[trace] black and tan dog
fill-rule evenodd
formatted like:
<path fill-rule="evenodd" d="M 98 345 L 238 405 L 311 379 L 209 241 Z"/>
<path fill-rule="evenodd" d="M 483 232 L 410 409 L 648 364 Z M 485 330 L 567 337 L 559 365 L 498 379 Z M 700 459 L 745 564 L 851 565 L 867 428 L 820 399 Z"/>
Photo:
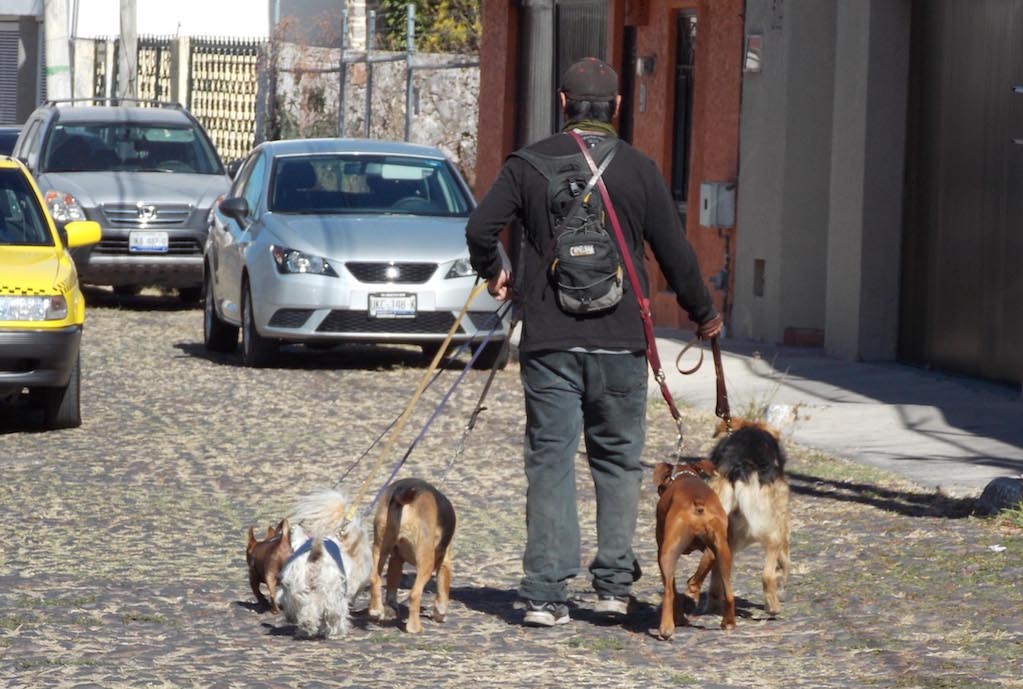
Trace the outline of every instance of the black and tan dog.
<path fill-rule="evenodd" d="M 406 562 L 416 565 L 416 578 L 409 597 L 409 614 L 405 630 L 410 633 L 421 633 L 420 612 L 423 589 L 433 574 L 437 574 L 436 595 L 431 617 L 438 622 L 443 622 L 448 608 L 451 573 L 451 541 L 455 531 L 456 517 L 452 504 L 440 491 L 426 481 L 411 478 L 396 481 L 383 493 L 374 521 L 373 558 L 374 567 L 371 576 L 371 596 L 369 614 L 374 620 L 384 620 L 386 612 L 384 602 L 395 616 L 398 608 L 397 590 L 402 574 L 402 565 Z M 380 578 L 387 566 L 386 601 L 382 600 Z"/>
<path fill-rule="evenodd" d="M 778 431 L 757 421 L 737 420 L 733 422 L 734 432 L 719 441 L 709 458 L 715 470 L 709 481 L 729 517 L 728 540 L 733 555 L 749 545 L 760 543 L 766 552 L 762 580 L 766 611 L 772 615 L 779 614 L 781 607 L 778 592 L 779 581 L 783 584 L 790 570 L 789 549 L 789 487 L 784 471 L 785 455 L 778 441 Z M 703 581 L 713 567 L 713 553 L 705 552 L 699 566 L 687 584 L 686 595 L 696 600 Z M 710 592 L 712 605 L 721 605 L 722 585 L 712 574 Z"/>
<path fill-rule="evenodd" d="M 250 585 L 259 603 L 269 607 L 273 613 L 279 612 L 276 587 L 279 573 L 284 564 L 292 554 L 288 519 L 282 519 L 276 529 L 269 527 L 264 540 L 260 541 L 255 538 L 254 528 L 250 526 L 246 551 L 246 559 L 248 564 Z M 261 584 L 266 584 L 269 594 L 269 600 L 260 591 Z"/>
<path fill-rule="evenodd" d="M 728 541 L 728 517 L 717 496 L 700 474 L 714 470 L 706 459 L 698 463 L 658 464 L 654 470 L 654 481 L 660 496 L 656 512 L 656 537 L 658 548 L 658 560 L 662 576 L 663 590 L 661 617 L 659 632 L 662 639 L 673 637 L 675 627 L 687 624 L 682 605 L 683 600 L 676 591 L 675 574 L 679 556 L 699 549 L 714 556 L 710 561 L 723 588 L 724 605 L 721 626 L 722 630 L 735 628 L 735 605 L 730 583 L 732 559 Z"/>

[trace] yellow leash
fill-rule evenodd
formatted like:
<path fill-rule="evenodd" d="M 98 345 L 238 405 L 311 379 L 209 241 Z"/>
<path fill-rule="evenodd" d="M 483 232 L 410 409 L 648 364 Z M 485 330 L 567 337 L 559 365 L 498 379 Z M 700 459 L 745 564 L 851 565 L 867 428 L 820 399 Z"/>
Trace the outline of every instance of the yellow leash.
<path fill-rule="evenodd" d="M 467 312 L 470 305 L 483 289 L 487 288 L 487 282 L 481 281 L 472 291 L 420 382 L 410 401 L 396 423 L 388 440 L 378 456 L 369 474 L 363 481 L 355 498 L 351 503 L 341 530 L 345 531 L 366 493 L 382 462 L 393 446 L 433 375 L 454 335 Z"/>

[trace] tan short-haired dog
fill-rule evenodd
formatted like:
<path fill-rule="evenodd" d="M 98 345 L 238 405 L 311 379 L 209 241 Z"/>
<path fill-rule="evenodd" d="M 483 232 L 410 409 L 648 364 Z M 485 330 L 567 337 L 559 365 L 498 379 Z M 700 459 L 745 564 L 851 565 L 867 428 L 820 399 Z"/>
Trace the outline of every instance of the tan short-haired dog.
<path fill-rule="evenodd" d="M 658 547 L 658 558 L 664 586 L 659 634 L 662 639 L 672 638 L 676 626 L 688 624 L 683 609 L 683 600 L 676 591 L 675 577 L 679 556 L 698 550 L 713 554 L 711 562 L 723 587 L 724 602 L 721 629 L 735 628 L 735 603 L 730 583 L 732 560 L 728 537 L 728 516 L 716 494 L 701 477 L 701 472 L 711 472 L 715 469 L 706 459 L 698 463 L 680 463 L 676 465 L 660 463 L 655 466 L 653 477 L 660 496 L 656 512 L 656 539 Z"/>
<path fill-rule="evenodd" d="M 405 630 L 410 633 L 421 633 L 420 610 L 423 590 L 433 573 L 437 575 L 437 591 L 431 618 L 441 623 L 447 613 L 451 578 L 451 556 L 450 545 L 455 530 L 456 516 L 452 504 L 439 490 L 424 480 L 411 478 L 396 481 L 382 495 L 374 520 L 373 563 L 369 616 L 378 621 L 384 619 L 386 611 L 381 596 L 381 577 L 387 565 L 386 605 L 396 614 L 398 605 L 397 590 L 402 574 L 403 563 L 408 562 L 415 565 L 417 574 L 409 599 L 409 614 Z"/>

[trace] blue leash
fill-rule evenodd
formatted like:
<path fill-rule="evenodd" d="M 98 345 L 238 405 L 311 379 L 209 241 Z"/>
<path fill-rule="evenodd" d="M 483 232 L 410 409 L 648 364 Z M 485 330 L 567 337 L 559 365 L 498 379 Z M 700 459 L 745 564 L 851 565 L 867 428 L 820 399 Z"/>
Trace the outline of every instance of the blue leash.
<path fill-rule="evenodd" d="M 458 358 L 473 342 L 483 328 L 492 326 L 489 333 L 484 341 L 484 345 L 496 329 L 507 312 L 506 303 L 490 314 L 480 329 L 467 340 L 460 344 L 437 371 L 424 389 L 424 393 L 445 372 L 451 368 L 451 362 Z M 349 475 L 373 449 L 396 423 L 401 415 L 392 420 L 364 452 L 350 466 L 335 483 L 333 487 L 337 489 Z M 469 366 L 479 357 L 477 352 L 470 361 Z M 501 313 L 502 309 L 506 312 Z"/>
<path fill-rule="evenodd" d="M 462 381 L 472 367 L 499 326 L 504 316 L 511 307 L 511 302 L 507 302 L 490 316 L 495 322 L 457 378 L 452 384 L 440 403 L 394 468 L 366 509 L 365 516 L 371 514 L 374 507 L 388 486 L 416 447 L 425 435 L 430 426 L 439 415 L 457 387 Z"/>

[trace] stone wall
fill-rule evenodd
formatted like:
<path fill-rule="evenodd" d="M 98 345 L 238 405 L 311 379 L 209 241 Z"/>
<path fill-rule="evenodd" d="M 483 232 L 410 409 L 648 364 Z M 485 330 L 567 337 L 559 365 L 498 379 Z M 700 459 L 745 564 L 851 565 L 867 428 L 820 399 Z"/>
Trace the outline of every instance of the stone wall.
<path fill-rule="evenodd" d="M 410 142 L 439 147 L 462 172 L 471 187 L 475 181 L 479 80 L 479 66 L 442 68 L 446 65 L 467 62 L 465 55 L 418 54 L 414 56 L 413 85 L 413 111 L 410 130 Z M 284 44 L 278 51 L 276 65 L 277 120 L 282 138 L 338 136 L 339 68 L 340 50 Z M 403 140 L 405 131 L 406 63 L 402 60 L 372 65 L 372 95 L 367 126 L 366 98 L 371 68 L 365 63 L 347 65 L 344 98 L 344 137 Z M 375 57 L 404 57 L 399 53 L 374 52 Z"/>

